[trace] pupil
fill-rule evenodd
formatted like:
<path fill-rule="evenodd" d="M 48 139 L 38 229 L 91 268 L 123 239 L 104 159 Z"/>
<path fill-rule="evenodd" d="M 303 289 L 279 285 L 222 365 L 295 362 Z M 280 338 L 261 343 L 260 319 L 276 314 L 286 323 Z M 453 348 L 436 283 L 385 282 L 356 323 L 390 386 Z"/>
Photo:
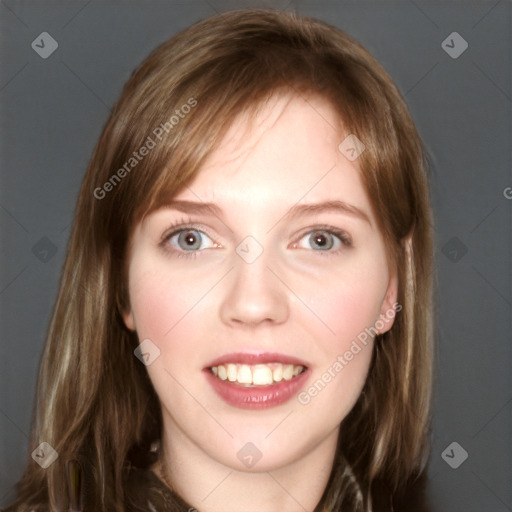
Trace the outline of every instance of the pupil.
<path fill-rule="evenodd" d="M 320 234 L 316 234 L 315 237 L 315 241 L 317 244 L 318 245 L 322 247 L 326 245 L 326 238 L 324 235 Z"/>
<path fill-rule="evenodd" d="M 200 244 L 200 242 L 198 242 L 198 238 L 194 233 L 193 231 L 187 231 L 189 232 L 184 232 L 180 234 L 179 239 L 183 242 L 185 243 L 185 247 L 188 249 L 197 249 Z"/>

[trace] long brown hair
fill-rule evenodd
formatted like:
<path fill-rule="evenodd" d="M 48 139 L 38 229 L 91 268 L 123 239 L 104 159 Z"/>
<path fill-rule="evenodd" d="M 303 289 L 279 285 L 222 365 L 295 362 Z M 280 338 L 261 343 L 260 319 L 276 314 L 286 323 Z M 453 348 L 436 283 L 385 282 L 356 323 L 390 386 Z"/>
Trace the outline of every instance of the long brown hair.
<path fill-rule="evenodd" d="M 27 465 L 17 488 L 19 494 L 11 510 L 39 508 L 63 511 L 69 508 L 66 480 L 66 462 L 78 459 L 86 471 L 87 510 L 126 511 L 126 467 L 149 467 L 149 447 L 160 435 L 162 424 L 160 406 L 144 365 L 133 354 L 140 340 L 124 326 L 121 314 L 128 305 L 126 259 L 132 229 L 147 214 L 193 179 L 235 118 L 243 112 L 253 114 L 273 95 L 280 92 L 296 94 L 313 93 L 326 98 L 339 115 L 340 128 L 364 142 L 366 148 L 359 158 L 361 175 L 386 244 L 387 256 L 398 272 L 398 300 L 402 307 L 390 331 L 376 338 L 370 372 L 362 395 L 341 426 L 339 447 L 332 474 L 321 502 L 321 510 L 371 510 L 372 485 L 379 480 L 392 492 L 423 468 L 428 447 L 432 362 L 432 240 L 425 151 L 401 95 L 385 71 L 364 48 L 341 31 L 321 21 L 282 11 L 253 10 L 228 12 L 197 23 L 158 47 L 133 73 L 104 128 L 83 181 L 57 299 L 42 356 Z M 43 441 L 49 443 L 60 455 L 46 470 L 33 461 L 30 452 Z"/>

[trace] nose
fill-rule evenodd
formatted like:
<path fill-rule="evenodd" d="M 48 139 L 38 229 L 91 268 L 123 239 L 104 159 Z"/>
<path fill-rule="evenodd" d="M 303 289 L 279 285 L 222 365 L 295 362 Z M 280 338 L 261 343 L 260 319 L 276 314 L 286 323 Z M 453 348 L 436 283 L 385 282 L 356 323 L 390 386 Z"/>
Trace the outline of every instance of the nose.
<path fill-rule="evenodd" d="M 254 261 L 250 263 L 237 254 L 234 255 L 234 269 L 229 274 L 227 288 L 220 307 L 220 315 L 223 323 L 233 326 L 240 326 L 244 325 L 253 327 L 262 324 L 279 324 L 285 322 L 289 315 L 289 298 L 287 294 L 288 290 L 280 279 L 275 274 L 279 275 L 275 259 L 271 254 L 264 250 L 262 254 Z"/>

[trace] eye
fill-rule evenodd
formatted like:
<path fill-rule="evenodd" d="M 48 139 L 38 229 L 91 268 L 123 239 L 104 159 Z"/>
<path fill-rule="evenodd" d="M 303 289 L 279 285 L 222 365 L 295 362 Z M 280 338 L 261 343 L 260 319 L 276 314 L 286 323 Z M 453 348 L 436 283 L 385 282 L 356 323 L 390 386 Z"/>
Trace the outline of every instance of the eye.
<path fill-rule="evenodd" d="M 316 250 L 314 252 L 329 252 L 336 253 L 343 249 L 343 247 L 352 247 L 352 241 L 350 236 L 345 232 L 341 230 L 331 228 L 325 229 L 320 228 L 310 232 L 299 241 L 299 245 L 304 240 L 309 245 L 304 248 Z"/>
<path fill-rule="evenodd" d="M 179 257 L 196 257 L 198 251 L 218 246 L 216 245 L 206 233 L 192 227 L 182 226 L 178 229 L 175 229 L 163 235 L 160 245 L 166 250 L 174 253 Z"/>
<path fill-rule="evenodd" d="M 202 247 L 204 239 L 210 239 L 207 235 L 198 230 L 183 230 L 177 233 L 177 235 L 176 242 L 180 249 L 187 251 L 203 249 L 206 247 Z M 176 235 L 175 235 L 169 240 L 172 240 Z"/>

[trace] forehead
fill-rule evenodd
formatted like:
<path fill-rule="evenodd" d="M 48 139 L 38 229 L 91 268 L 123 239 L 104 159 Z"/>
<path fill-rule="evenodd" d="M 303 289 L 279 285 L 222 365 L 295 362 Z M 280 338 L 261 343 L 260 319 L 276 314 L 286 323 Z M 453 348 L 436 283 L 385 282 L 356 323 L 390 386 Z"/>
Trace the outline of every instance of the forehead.
<path fill-rule="evenodd" d="M 362 182 L 357 160 L 351 161 L 337 148 L 348 134 L 343 128 L 342 121 L 328 101 L 316 95 L 304 96 L 281 95 L 273 97 L 259 108 L 255 116 L 250 116 L 248 112 L 237 117 L 226 133 L 222 141 L 206 160 L 198 173 L 185 189 L 172 199 L 213 202 L 256 212 L 258 208 L 282 206 L 288 208 L 297 203 L 307 203 L 331 200 L 342 200 L 368 212 L 371 218 L 371 206 Z"/>

